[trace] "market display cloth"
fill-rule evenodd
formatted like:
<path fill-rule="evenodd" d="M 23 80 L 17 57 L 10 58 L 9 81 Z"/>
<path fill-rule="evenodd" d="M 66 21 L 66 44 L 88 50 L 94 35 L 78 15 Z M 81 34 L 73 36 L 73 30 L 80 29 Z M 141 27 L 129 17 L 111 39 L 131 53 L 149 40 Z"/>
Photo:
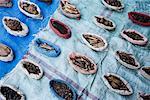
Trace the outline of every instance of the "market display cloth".
<path fill-rule="evenodd" d="M 55 58 L 51 57 L 48 57 L 36 52 L 32 43 L 30 45 L 30 49 L 28 53 L 24 58 L 29 59 L 37 63 L 42 67 L 44 71 L 44 75 L 42 79 L 38 80 L 31 79 L 22 72 L 19 65 L 10 73 L 5 77 L 1 81 L 1 83 L 5 83 L 10 84 L 15 86 L 23 92 L 28 100 L 58 100 L 56 96 L 51 92 L 49 85 L 49 81 L 53 79 L 60 79 L 66 81 L 76 89 L 78 95 L 78 99 L 85 100 L 99 100 L 97 99 L 104 100 L 136 100 L 138 92 L 150 93 L 150 81 L 144 78 L 139 74 L 138 70 L 134 70 L 128 69 L 116 61 L 114 54 L 116 50 L 123 50 L 132 53 L 138 60 L 142 66 L 150 66 L 150 46 L 149 42 L 145 47 L 134 45 L 123 39 L 119 35 L 122 29 L 126 29 L 130 28 L 138 31 L 145 35 L 150 40 L 150 27 L 144 27 L 134 24 L 128 19 L 127 12 L 132 11 L 145 11 L 146 13 L 150 13 L 148 8 L 146 7 L 150 4 L 149 0 L 142 1 L 126 0 L 124 1 L 125 7 L 124 12 L 120 13 L 106 9 L 101 3 L 100 0 L 71 0 L 71 3 L 75 4 L 80 10 L 82 15 L 81 20 L 70 19 L 66 17 L 61 14 L 59 8 L 57 10 L 52 17 L 59 20 L 63 22 L 71 28 L 72 34 L 71 39 L 63 39 L 57 36 L 49 27 L 49 25 L 37 34 L 35 38 L 40 38 L 45 39 L 54 43 L 59 46 L 60 46 L 61 50 L 61 55 Z M 77 72 L 72 68 L 68 62 L 67 57 L 72 52 L 77 52 L 86 55 L 94 60 L 98 67 L 97 73 L 92 75 L 85 75 Z M 129 96 L 122 96 L 108 89 L 102 80 L 102 76 L 108 72 L 116 73 L 121 76 L 126 80 L 127 80 L 133 89 L 133 94 Z M 107 41 L 109 45 L 107 49 L 101 52 L 96 52 L 87 47 L 83 42 L 81 38 L 81 33 L 85 32 L 89 32 L 97 34 L 103 36 Z M 114 21 L 117 25 L 116 30 L 111 32 L 105 30 L 98 27 L 92 22 L 92 17 L 95 15 L 102 15 L 106 16 Z M 143 5 L 142 7 L 138 4 Z"/>
<path fill-rule="evenodd" d="M 44 17 L 44 19 L 42 20 L 33 19 L 25 16 L 25 15 L 20 12 L 18 7 L 17 2 L 19 0 L 12 0 L 13 2 L 13 7 L 11 8 L 6 8 L 0 7 L 0 42 L 1 42 L 8 45 L 9 46 L 13 49 L 15 55 L 15 59 L 12 61 L 8 63 L 5 63 L 0 61 L 0 79 L 7 73 L 11 71 L 16 65 L 22 57 L 27 51 L 28 46 L 29 42 L 33 39 L 33 37 L 32 35 L 40 31 L 40 28 L 42 28 L 46 27 L 48 21 L 50 17 L 56 9 L 58 5 L 59 0 L 53 0 L 53 1 L 51 5 L 45 4 L 47 3 L 40 2 L 37 0 L 30 0 L 33 2 L 37 4 L 41 9 L 42 14 Z M 16 17 L 20 19 L 23 22 L 29 27 L 29 35 L 28 35 L 25 37 L 17 37 L 13 36 L 8 33 L 7 32 L 4 28 L 2 22 L 2 18 L 5 16 Z"/>

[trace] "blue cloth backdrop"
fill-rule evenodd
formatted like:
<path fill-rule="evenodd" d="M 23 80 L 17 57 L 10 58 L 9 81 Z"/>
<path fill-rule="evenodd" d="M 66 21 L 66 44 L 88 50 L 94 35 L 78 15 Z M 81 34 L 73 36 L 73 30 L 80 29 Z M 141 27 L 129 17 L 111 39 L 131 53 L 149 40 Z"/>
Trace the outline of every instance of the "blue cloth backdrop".
<path fill-rule="evenodd" d="M 30 0 L 33 2 L 37 4 L 41 9 L 43 16 L 44 14 L 44 19 L 42 20 L 38 20 L 30 18 L 21 13 L 19 10 L 17 3 L 18 0 L 12 0 L 13 2 L 13 7 L 11 8 L 6 8 L 0 7 L 0 42 L 1 42 L 8 45 L 9 46 L 13 49 L 15 55 L 15 59 L 11 62 L 7 63 L 3 62 L 0 61 L 0 80 L 1 78 L 2 77 L 13 69 L 21 58 L 22 58 L 28 48 L 28 45 L 30 41 L 31 41 L 33 37 L 32 35 L 38 32 L 38 31 L 46 26 L 50 17 L 56 9 L 58 6 L 59 0 L 53 0 L 52 4 L 49 5 L 45 3 L 41 2 L 37 0 Z M 9 34 L 4 28 L 2 23 L 2 19 L 4 16 L 8 16 L 15 17 L 19 18 L 21 21 L 28 25 L 30 31 L 28 36 L 20 38 L 21 37 L 16 37 Z"/>

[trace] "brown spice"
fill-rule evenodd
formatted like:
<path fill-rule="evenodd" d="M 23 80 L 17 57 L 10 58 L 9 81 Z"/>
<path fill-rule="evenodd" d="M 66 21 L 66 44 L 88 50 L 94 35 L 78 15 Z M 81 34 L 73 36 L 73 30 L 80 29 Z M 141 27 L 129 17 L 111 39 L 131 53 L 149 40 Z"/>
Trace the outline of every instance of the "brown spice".
<path fill-rule="evenodd" d="M 123 33 L 126 34 L 126 35 L 134 40 L 144 40 L 142 36 L 141 36 L 135 32 L 124 31 Z"/>
<path fill-rule="evenodd" d="M 144 71 L 149 75 L 150 75 L 150 67 L 145 67 L 141 69 Z"/>
<path fill-rule="evenodd" d="M 87 71 L 94 70 L 94 64 L 88 59 L 82 56 L 76 56 L 73 58 L 70 57 L 71 61 L 72 59 L 73 64 L 77 66 L 82 69 Z"/>
<path fill-rule="evenodd" d="M 41 72 L 38 66 L 37 66 L 30 62 L 25 61 L 24 63 L 23 61 L 23 66 L 29 73 L 29 74 L 33 73 L 31 74 L 38 74 L 38 76 Z"/>
<path fill-rule="evenodd" d="M 56 93 L 61 97 L 66 100 L 73 100 L 73 93 L 71 89 L 67 86 L 67 84 L 59 82 L 53 81 L 50 82 L 50 83 Z"/>
<path fill-rule="evenodd" d="M 138 67 L 138 66 L 135 61 L 135 60 L 132 56 L 131 54 L 128 54 L 124 52 L 120 52 L 118 51 L 116 52 L 119 57 L 122 61 L 127 63 L 136 67 Z"/>
<path fill-rule="evenodd" d="M 26 11 L 27 12 L 31 14 L 35 14 L 34 15 L 40 14 L 39 13 L 36 6 L 32 4 L 30 4 L 23 2 L 24 3 L 20 3 L 20 7 Z"/>
<path fill-rule="evenodd" d="M 21 97 L 23 97 L 14 90 L 6 86 L 1 86 L 0 89 L 1 94 L 7 99 L 5 100 L 21 100 Z"/>
<path fill-rule="evenodd" d="M 128 87 L 127 87 L 125 83 L 124 85 L 124 82 L 119 78 L 113 75 L 105 76 L 107 75 L 104 76 L 112 87 L 114 89 L 122 90 L 126 90 L 129 91 Z"/>
<path fill-rule="evenodd" d="M 121 7 L 122 5 L 120 1 L 118 0 L 104 0 L 106 3 L 112 6 Z"/>
<path fill-rule="evenodd" d="M 95 36 L 91 35 L 84 34 L 83 37 L 87 40 L 89 44 L 96 48 L 99 48 L 105 46 L 105 44 L 103 40 L 102 39 Z"/>
<path fill-rule="evenodd" d="M 95 17 L 97 21 L 98 22 L 104 24 L 106 26 L 113 27 L 113 23 L 111 21 L 104 19 L 106 18 Z"/>
<path fill-rule="evenodd" d="M 11 30 L 16 31 L 22 31 L 23 29 L 20 22 L 16 20 L 8 19 L 5 18 L 4 21 L 7 27 L 9 27 Z"/>
<path fill-rule="evenodd" d="M 141 15 L 139 14 L 132 14 L 132 17 L 136 20 L 140 22 L 147 23 L 149 23 L 150 21 L 150 17 Z"/>

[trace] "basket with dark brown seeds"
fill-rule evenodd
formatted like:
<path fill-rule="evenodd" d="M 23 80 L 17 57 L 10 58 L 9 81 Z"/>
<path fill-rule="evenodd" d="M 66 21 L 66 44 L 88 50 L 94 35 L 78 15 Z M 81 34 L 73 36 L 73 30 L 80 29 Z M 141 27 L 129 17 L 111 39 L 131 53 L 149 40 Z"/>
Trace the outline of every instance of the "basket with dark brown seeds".
<path fill-rule="evenodd" d="M 94 16 L 93 22 L 99 27 L 105 29 L 110 30 L 114 30 L 116 27 L 115 23 L 111 20 L 103 16 Z"/>
<path fill-rule="evenodd" d="M 146 44 L 148 40 L 144 35 L 137 31 L 132 29 L 128 29 L 123 31 L 122 30 L 121 35 L 122 37 L 132 43 L 137 45 L 141 45 L 142 47 L 142 45 L 146 45 Z"/>
<path fill-rule="evenodd" d="M 139 63 L 135 58 L 133 55 L 123 51 L 116 51 L 115 58 L 116 56 L 117 61 L 126 67 L 132 69 L 136 69 L 140 68 L 140 64 Z"/>
<path fill-rule="evenodd" d="M 100 51 L 104 50 L 107 46 L 107 44 L 106 40 L 102 37 L 98 35 L 89 33 L 84 33 L 83 35 L 82 33 L 82 38 L 86 45 L 90 47 L 92 49 L 96 51 Z"/>
<path fill-rule="evenodd" d="M 104 0 L 105 2 L 112 6 L 121 7 L 121 2 L 118 0 Z"/>
<path fill-rule="evenodd" d="M 51 80 L 49 84 L 50 84 L 50 87 L 52 91 L 59 99 L 70 100 L 77 100 L 77 96 L 76 92 L 73 87 L 66 82 L 58 79 L 55 79 Z"/>
<path fill-rule="evenodd" d="M 27 16 L 32 18 L 39 19 L 43 19 L 43 16 L 41 15 L 41 11 L 38 5 L 28 0 L 18 0 L 18 7 L 21 12 Z"/>
<path fill-rule="evenodd" d="M 2 21 L 5 29 L 8 30 L 6 31 L 12 35 L 21 37 L 26 36 L 29 30 L 28 29 L 27 25 L 22 22 L 17 18 L 13 17 L 4 16 Z"/>
<path fill-rule="evenodd" d="M 49 24 L 51 29 L 59 36 L 65 39 L 67 39 L 71 37 L 71 29 L 66 25 L 62 22 L 60 22 L 60 21 L 53 18 L 51 18 Z"/>
<path fill-rule="evenodd" d="M 68 59 L 69 61 L 69 62 L 74 69 L 79 72 L 85 74 L 92 74 L 96 73 L 97 69 L 97 65 L 93 62 L 95 61 L 93 61 L 89 58 L 83 55 L 82 55 L 74 52 L 70 54 Z"/>
<path fill-rule="evenodd" d="M 32 14 L 36 15 L 40 13 L 37 11 L 37 7 L 35 5 L 26 3 L 25 2 L 21 2 L 23 3 L 20 3 L 20 7 L 26 11 L 27 12 L 31 14 Z"/>
<path fill-rule="evenodd" d="M 22 27 L 19 21 L 10 19 L 6 19 L 4 20 L 6 24 L 11 30 L 18 31 L 22 31 Z"/>
<path fill-rule="evenodd" d="M 80 12 L 76 7 L 76 6 L 67 1 L 60 1 L 60 9 L 63 15 L 68 16 L 66 17 L 73 18 L 80 19 L 81 15 L 80 16 Z"/>
<path fill-rule="evenodd" d="M 122 0 L 102 0 L 102 4 L 104 4 L 107 8 L 118 11 L 122 10 L 124 8 L 124 4 L 120 1 Z"/>
<path fill-rule="evenodd" d="M 43 71 L 41 67 L 36 63 L 32 61 L 27 60 L 23 60 L 21 63 L 21 67 L 23 71 L 23 73 L 24 71 L 26 75 L 32 78 L 36 79 L 40 79 L 43 75 Z"/>
<path fill-rule="evenodd" d="M 1 85 L 0 88 L 0 96 L 2 99 L 3 100 L 25 100 L 25 98 L 21 91 L 20 91 L 9 85 Z"/>
<path fill-rule="evenodd" d="M 133 92 L 132 88 L 130 86 L 127 81 L 118 75 L 113 73 L 107 73 L 107 74 L 103 76 L 103 80 L 107 87 L 111 90 L 122 95 L 131 95 Z"/>
<path fill-rule="evenodd" d="M 147 14 L 146 14 L 139 12 L 130 12 L 128 13 L 129 19 L 131 19 L 134 23 L 144 26 L 150 26 L 150 16 Z"/>
<path fill-rule="evenodd" d="M 132 38 L 134 40 L 143 40 L 143 37 L 138 34 L 137 34 L 134 32 L 128 32 L 124 31 L 123 33 L 127 35 L 127 36 Z"/>

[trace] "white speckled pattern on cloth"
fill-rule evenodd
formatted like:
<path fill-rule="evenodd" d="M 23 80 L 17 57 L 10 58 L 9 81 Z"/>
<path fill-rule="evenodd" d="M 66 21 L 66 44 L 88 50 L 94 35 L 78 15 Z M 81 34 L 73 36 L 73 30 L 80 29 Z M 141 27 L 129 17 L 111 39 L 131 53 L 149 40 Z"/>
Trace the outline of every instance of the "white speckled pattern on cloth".
<path fill-rule="evenodd" d="M 49 81 L 54 78 L 60 79 L 64 80 L 68 82 L 76 89 L 79 96 L 81 100 L 99 100 L 97 99 L 104 100 L 136 100 L 138 92 L 142 91 L 143 92 L 150 93 L 150 81 L 144 78 L 139 74 L 138 70 L 131 70 L 126 68 L 117 62 L 114 56 L 115 50 L 124 50 L 133 54 L 138 60 L 142 66 L 150 66 L 150 43 L 144 47 L 137 46 L 132 44 L 121 38 L 119 34 L 123 28 L 126 29 L 131 28 L 137 30 L 145 35 L 150 40 L 150 27 L 144 27 L 133 24 L 130 20 L 128 20 L 127 12 L 132 11 L 138 11 L 139 9 L 149 13 L 150 9 L 145 8 L 148 6 L 135 6 L 139 4 L 140 0 L 136 1 L 132 0 L 124 0 L 125 6 L 125 10 L 121 13 L 111 11 L 107 9 L 101 4 L 100 0 L 71 0 L 72 3 L 76 5 L 81 11 L 82 16 L 81 20 L 76 20 L 67 18 L 61 14 L 59 9 L 54 13 L 53 18 L 57 19 L 65 23 L 71 28 L 72 32 L 72 37 L 66 40 L 59 37 L 51 30 L 48 26 L 40 32 L 34 37 L 38 38 L 42 38 L 50 41 L 56 44 L 61 48 L 62 52 L 60 56 L 56 58 L 52 58 L 44 56 L 34 51 L 32 42 L 30 45 L 29 53 L 24 58 L 30 59 L 40 64 L 42 68 L 43 68 L 45 72 L 45 76 L 39 81 L 32 79 L 28 77 L 22 72 L 18 66 L 10 73 L 1 80 L 1 83 L 6 83 L 11 84 L 17 87 L 25 93 L 27 100 L 58 100 L 51 92 L 49 86 Z M 97 63 L 98 69 L 97 73 L 93 75 L 84 75 L 77 72 L 72 68 L 68 62 L 67 57 L 72 51 L 81 53 L 86 55 L 91 58 Z M 134 93 L 130 96 L 122 96 L 118 94 L 113 92 L 107 88 L 103 82 L 101 76 L 108 72 L 116 73 L 126 79 L 129 83 L 133 89 Z M 81 39 L 81 33 L 85 32 L 90 32 L 98 34 L 104 37 L 108 41 L 109 45 L 107 49 L 101 52 L 96 52 L 92 50 L 85 45 Z M 92 21 L 92 17 L 95 15 L 103 15 L 108 17 L 114 21 L 118 25 L 115 31 L 110 32 L 97 27 Z M 150 6 L 150 1 L 148 0 L 144 2 L 142 0 L 141 4 Z"/>

